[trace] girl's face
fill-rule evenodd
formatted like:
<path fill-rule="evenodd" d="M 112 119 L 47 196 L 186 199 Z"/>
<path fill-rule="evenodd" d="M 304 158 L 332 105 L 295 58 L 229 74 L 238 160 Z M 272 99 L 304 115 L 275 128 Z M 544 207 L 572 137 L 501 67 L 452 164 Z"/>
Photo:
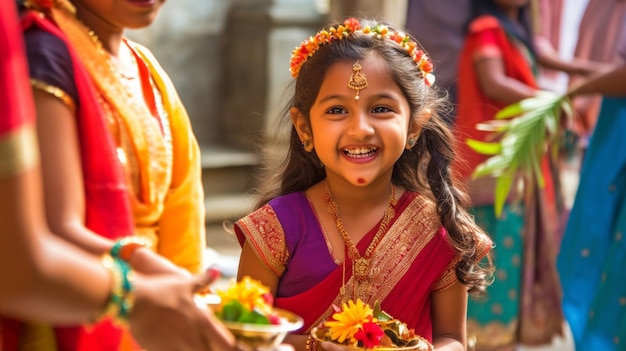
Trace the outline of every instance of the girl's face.
<path fill-rule="evenodd" d="M 305 123 L 296 123 L 296 127 L 302 140 L 310 140 L 329 177 L 337 176 L 357 186 L 365 186 L 381 178 L 390 179 L 394 165 L 405 149 L 409 133 L 418 133 L 420 126 L 415 126 L 410 132 L 410 108 L 399 86 L 394 82 L 386 62 L 377 55 L 369 55 L 366 59 L 358 61 L 367 80 L 367 86 L 359 92 L 359 100 L 355 99 L 356 91 L 348 87 L 348 82 L 353 70 L 354 62 L 339 62 L 332 65 L 327 72 L 316 99 L 310 110 L 310 134 Z"/>
<path fill-rule="evenodd" d="M 94 28 L 102 28 L 108 31 L 122 31 L 125 29 L 137 29 L 149 26 L 156 18 L 162 6 L 166 0 L 72 0 L 77 8 L 79 18 L 85 22 L 87 26 Z"/>

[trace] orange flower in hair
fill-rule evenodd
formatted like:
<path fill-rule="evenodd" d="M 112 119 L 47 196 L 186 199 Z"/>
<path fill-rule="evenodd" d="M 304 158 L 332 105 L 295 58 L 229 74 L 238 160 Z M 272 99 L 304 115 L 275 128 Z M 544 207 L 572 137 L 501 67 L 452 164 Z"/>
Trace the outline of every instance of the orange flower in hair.
<path fill-rule="evenodd" d="M 410 38 L 410 36 L 404 33 L 390 30 L 387 26 L 377 23 L 361 28 L 361 24 L 357 18 L 347 18 L 343 24 L 319 32 L 314 36 L 310 37 L 293 50 L 290 63 L 290 71 L 293 78 L 297 77 L 303 64 L 323 45 L 346 38 L 350 35 L 359 32 L 366 35 L 376 36 L 377 38 L 388 39 L 401 46 L 416 63 L 420 76 L 424 81 L 427 86 L 431 86 L 435 80 L 432 63 L 423 50 L 419 49 L 417 43 Z"/>

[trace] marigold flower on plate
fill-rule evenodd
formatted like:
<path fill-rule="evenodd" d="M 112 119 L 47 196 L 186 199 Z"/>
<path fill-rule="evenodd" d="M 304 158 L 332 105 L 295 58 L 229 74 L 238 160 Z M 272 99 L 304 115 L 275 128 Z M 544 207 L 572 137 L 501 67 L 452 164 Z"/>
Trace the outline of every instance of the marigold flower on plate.
<path fill-rule="evenodd" d="M 355 302 L 351 300 L 343 304 L 343 310 L 332 315 L 332 320 L 326 322 L 325 325 L 329 328 L 331 335 L 331 339 L 335 340 L 341 343 L 347 340 L 352 344 L 356 343 L 357 341 L 354 337 L 356 333 L 360 330 L 365 323 L 376 323 L 376 319 L 373 316 L 373 310 L 359 299 Z"/>
<path fill-rule="evenodd" d="M 240 281 L 232 284 L 225 290 L 216 291 L 219 296 L 220 296 L 222 305 L 224 305 L 232 301 L 237 301 L 244 307 L 249 310 L 259 310 L 264 313 L 270 313 L 273 305 L 273 298 L 268 288 L 259 281 L 246 276 Z"/>
<path fill-rule="evenodd" d="M 381 351 L 433 351 L 434 347 L 428 340 L 415 334 L 414 330 L 382 310 L 380 305 L 377 301 L 372 308 L 361 300 L 357 298 L 356 302 L 351 299 L 340 308 L 334 305 L 332 307 L 335 312 L 330 319 L 318 327 L 312 329 L 311 334 L 318 341 L 331 341 L 355 349 Z"/>

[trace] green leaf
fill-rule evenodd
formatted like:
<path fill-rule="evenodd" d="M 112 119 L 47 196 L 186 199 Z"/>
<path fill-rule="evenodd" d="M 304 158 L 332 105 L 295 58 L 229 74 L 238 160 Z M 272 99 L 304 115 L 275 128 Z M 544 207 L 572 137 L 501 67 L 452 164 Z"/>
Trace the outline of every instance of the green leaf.
<path fill-rule="evenodd" d="M 266 325 L 270 324 L 268 317 L 258 310 L 256 309 L 255 309 L 251 311 L 244 311 L 237 321 L 241 323 L 246 323 L 255 324 Z"/>
<path fill-rule="evenodd" d="M 238 321 L 241 317 L 245 310 L 243 305 L 239 301 L 233 300 L 224 305 L 218 317 L 225 321 Z"/>
<path fill-rule="evenodd" d="M 494 120 L 488 121 L 477 125 L 477 129 L 491 131 L 493 139 L 499 142 L 484 142 L 476 140 L 466 140 L 467 145 L 479 153 L 491 156 L 487 160 L 477 166 L 472 175 L 473 179 L 486 176 L 497 177 L 494 202 L 496 215 L 500 216 L 514 180 L 519 176 L 528 179 L 533 179 L 541 188 L 545 184 L 541 170 L 541 161 L 546 150 L 550 149 L 554 151 L 558 141 L 561 115 L 572 119 L 572 110 L 570 101 L 567 96 L 545 91 L 539 91 L 536 96 L 519 101 L 504 108 L 497 113 Z"/>
<path fill-rule="evenodd" d="M 497 217 L 501 217 L 502 210 L 505 202 L 508 197 L 509 192 L 514 179 L 514 174 L 512 175 L 511 173 L 515 173 L 515 168 L 510 168 L 508 174 L 498 177 L 496 182 L 495 199 L 495 212 Z"/>
<path fill-rule="evenodd" d="M 469 147 L 473 149 L 479 153 L 489 155 L 495 155 L 500 153 L 502 149 L 500 143 L 496 143 L 484 142 L 472 139 L 466 139 L 466 143 Z"/>

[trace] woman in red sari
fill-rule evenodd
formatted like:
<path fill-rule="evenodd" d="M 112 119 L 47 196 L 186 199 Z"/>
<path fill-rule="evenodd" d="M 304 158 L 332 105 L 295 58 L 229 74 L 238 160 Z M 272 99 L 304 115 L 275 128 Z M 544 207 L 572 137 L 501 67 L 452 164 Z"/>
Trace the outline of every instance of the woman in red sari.
<path fill-rule="evenodd" d="M 491 241 L 473 222 L 464 208 L 464 193 L 456 187 L 449 171 L 454 154 L 452 136 L 440 113 L 442 101 L 433 85 L 432 65 L 428 57 L 410 36 L 380 23 L 349 20 L 319 33 L 293 52 L 291 68 L 295 80 L 295 94 L 285 111 L 284 122 L 291 124 L 289 153 L 279 171 L 274 170 L 263 186 L 257 210 L 236 222 L 235 230 L 243 247 L 238 277 L 250 276 L 268 285 L 276 297 L 275 304 L 303 316 L 306 323 L 300 333 L 305 334 L 331 316 L 333 306 L 358 298 L 371 305 L 378 301 L 383 309 L 433 343 L 437 350 L 457 350 L 465 345 L 465 314 L 468 293 L 483 291 L 489 280 L 490 267 L 477 264 L 490 251 Z M 298 350 L 311 349 L 311 340 L 305 335 L 289 335 L 286 340 Z"/>
<path fill-rule="evenodd" d="M 458 100 L 457 117 L 455 123 L 456 140 L 459 156 L 454 165 L 458 175 L 468 186 L 473 206 L 472 211 L 477 221 L 491 236 L 495 242 L 494 261 L 497 268 L 495 283 L 487 289 L 489 299 L 482 301 L 470 301 L 468 312 L 469 336 L 475 343 L 476 349 L 485 350 L 497 349 L 508 350 L 514 348 L 517 343 L 530 344 L 550 343 L 554 335 L 561 334 L 563 320 L 560 308 L 560 295 L 555 263 L 561 232 L 559 226 L 564 214 L 558 191 L 558 179 L 548 157 L 544 157 L 542 164 L 543 177 L 547 183 L 542 190 L 537 184 L 526 184 L 522 202 L 505 204 L 502 215 L 496 218 L 494 208 L 495 178 L 472 179 L 471 174 L 480 163 L 486 161 L 488 156 L 479 154 L 466 145 L 466 139 L 487 141 L 490 133 L 476 129 L 476 124 L 492 120 L 499 110 L 526 97 L 534 96 L 538 89 L 536 78 L 539 65 L 572 73 L 590 74 L 594 68 L 583 61 L 564 62 L 533 44 L 534 38 L 530 22 L 530 0 L 473 0 L 472 18 L 468 23 L 466 37 L 459 61 Z M 513 194 L 518 183 L 514 181 Z"/>
<path fill-rule="evenodd" d="M 134 269 L 148 274 L 164 273 L 187 277 L 201 269 L 205 244 L 203 194 L 200 172 L 199 148 L 191 129 L 190 121 L 171 81 L 147 49 L 124 38 L 124 29 L 145 27 L 155 19 L 164 1 L 34 0 L 25 2 L 22 22 L 37 115 L 38 140 L 40 148 L 47 221 L 54 233 L 95 255 L 111 251 L 118 240 L 131 236 L 148 246 L 137 249 L 127 259 Z M 107 320 L 87 328 L 79 327 L 57 328 L 53 331 L 48 325 L 24 324 L 20 333 L 24 344 L 34 344 L 41 349 L 78 350 L 113 350 L 137 348 L 126 330 Z"/>

